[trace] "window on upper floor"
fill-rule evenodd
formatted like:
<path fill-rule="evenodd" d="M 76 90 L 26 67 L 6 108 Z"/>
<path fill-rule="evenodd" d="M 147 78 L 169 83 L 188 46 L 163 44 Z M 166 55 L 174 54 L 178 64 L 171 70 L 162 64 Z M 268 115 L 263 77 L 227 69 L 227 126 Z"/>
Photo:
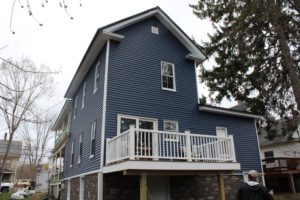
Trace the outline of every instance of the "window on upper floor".
<path fill-rule="evenodd" d="M 76 96 L 75 99 L 74 103 L 74 107 L 73 118 L 75 119 L 77 116 L 78 100 L 78 96 Z"/>
<path fill-rule="evenodd" d="M 94 120 L 91 125 L 91 134 L 90 139 L 91 137 L 90 150 L 90 158 L 94 157 L 95 151 L 95 146 L 96 140 L 95 142 L 96 127 L 96 120 Z"/>
<path fill-rule="evenodd" d="M 74 139 L 71 144 L 71 154 L 70 158 L 71 156 L 70 167 L 72 167 L 74 163 Z"/>
<path fill-rule="evenodd" d="M 82 139 L 83 133 L 81 133 L 79 137 L 78 150 L 79 150 L 78 155 L 78 161 L 76 162 L 81 163 L 82 157 L 83 146 Z"/>
<path fill-rule="evenodd" d="M 175 75 L 175 71 L 174 64 L 162 61 L 161 64 L 161 79 L 162 89 L 165 90 L 172 91 L 176 91 Z"/>
<path fill-rule="evenodd" d="M 82 101 L 81 109 L 82 108 L 85 106 L 86 102 L 87 88 L 87 82 L 85 82 L 83 86 Z"/>
<path fill-rule="evenodd" d="M 96 66 L 95 68 L 94 83 L 94 94 L 98 89 L 99 85 L 100 73 L 100 61 L 99 61 Z"/>
<path fill-rule="evenodd" d="M 164 120 L 164 131 L 173 132 L 178 132 L 179 128 L 178 127 L 178 122 L 176 121 L 168 120 Z M 179 141 L 179 135 L 171 134 L 166 134 L 165 136 L 165 140 L 168 141 Z"/>
<path fill-rule="evenodd" d="M 155 34 L 159 34 L 159 28 L 155 26 L 151 26 L 151 32 Z"/>
<path fill-rule="evenodd" d="M 216 127 L 216 135 L 220 137 L 227 137 L 227 128 L 225 127 Z"/>

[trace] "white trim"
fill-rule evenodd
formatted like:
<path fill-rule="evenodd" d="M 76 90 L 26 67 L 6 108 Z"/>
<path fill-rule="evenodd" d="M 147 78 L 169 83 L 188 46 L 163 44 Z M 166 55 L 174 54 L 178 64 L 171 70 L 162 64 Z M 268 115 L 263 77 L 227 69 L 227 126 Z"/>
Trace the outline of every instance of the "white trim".
<path fill-rule="evenodd" d="M 161 89 L 164 90 L 176 92 L 176 83 L 175 68 L 175 64 L 173 63 L 168 62 L 164 61 L 161 61 Z M 167 75 L 163 75 L 162 66 L 164 64 L 173 66 L 172 67 L 172 71 L 173 75 L 171 76 L 167 76 L 168 77 L 172 77 L 173 83 L 173 88 L 171 89 L 172 88 L 167 88 L 163 87 L 163 76 L 165 76 Z"/>
<path fill-rule="evenodd" d="M 71 190 L 71 180 L 70 179 L 66 180 L 68 181 L 67 196 L 67 200 L 70 200 Z"/>
<path fill-rule="evenodd" d="M 80 179 L 79 194 L 79 200 L 84 200 L 84 176 L 81 176 Z"/>
<path fill-rule="evenodd" d="M 197 101 L 199 105 L 200 103 L 200 101 L 199 97 L 200 99 L 199 92 L 199 84 L 198 86 L 199 82 L 199 79 L 197 78 L 199 78 L 197 74 L 197 64 L 195 60 L 194 62 L 195 74 L 196 83 L 196 87 Z"/>
<path fill-rule="evenodd" d="M 95 92 L 98 91 L 99 87 L 100 71 L 100 65 L 101 61 L 99 60 L 96 65 L 95 68 L 94 80 L 93 93 L 93 94 L 97 93 Z"/>
<path fill-rule="evenodd" d="M 252 120 L 254 121 L 255 128 L 255 132 L 257 141 L 258 152 L 259 150 L 258 154 L 259 152 L 259 156 L 261 171 L 262 173 L 264 172 L 263 170 L 263 166 L 261 156 L 261 150 L 259 142 L 258 131 L 257 132 L 258 128 L 257 130 L 256 120 Z M 265 182 L 264 175 L 263 173 L 262 176 L 262 180 L 264 186 L 265 184 Z"/>
<path fill-rule="evenodd" d="M 97 189 L 98 195 L 98 200 L 103 200 L 103 174 L 104 173 L 100 172 L 98 174 L 98 191 Z"/>
<path fill-rule="evenodd" d="M 80 177 L 89 175 L 94 174 L 95 174 L 99 173 L 103 171 L 102 169 L 98 169 L 96 170 L 92 170 L 94 171 L 87 172 L 80 174 L 75 175 L 70 177 L 64 178 L 66 179 L 61 179 L 61 181 L 69 180 Z"/>
<path fill-rule="evenodd" d="M 136 128 L 137 126 L 138 125 L 140 120 L 148 121 L 152 121 L 153 123 L 153 130 L 157 130 L 158 128 L 158 119 L 154 118 L 150 118 L 138 116 L 129 115 L 121 114 L 117 114 L 117 135 L 121 134 L 120 133 L 120 126 L 121 118 L 133 119 L 136 120 Z"/>
<path fill-rule="evenodd" d="M 125 161 L 125 162 L 103 167 L 103 174 L 108 173 L 127 170 L 150 170 L 171 171 L 191 171 L 200 170 L 198 171 L 207 170 L 240 170 L 240 163 L 232 163 L 228 162 L 220 163 L 222 162 L 210 163 L 204 163 L 182 162 L 170 162 L 144 161 Z"/>
<path fill-rule="evenodd" d="M 247 113 L 238 112 L 233 110 L 229 110 L 229 109 L 227 110 L 220 108 L 221 109 L 217 108 L 208 106 L 199 106 L 199 110 L 202 111 L 210 112 L 215 113 L 229 115 L 241 117 L 250 118 L 259 119 L 263 119 L 263 116 Z"/>
<path fill-rule="evenodd" d="M 102 119 L 101 136 L 101 154 L 100 165 L 100 169 L 104 164 L 104 157 L 105 133 L 105 124 L 106 116 L 107 98 L 107 94 L 108 76 L 109 59 L 110 43 L 110 39 L 107 40 L 106 53 L 105 68 L 104 85 L 103 101 L 102 112 Z"/>

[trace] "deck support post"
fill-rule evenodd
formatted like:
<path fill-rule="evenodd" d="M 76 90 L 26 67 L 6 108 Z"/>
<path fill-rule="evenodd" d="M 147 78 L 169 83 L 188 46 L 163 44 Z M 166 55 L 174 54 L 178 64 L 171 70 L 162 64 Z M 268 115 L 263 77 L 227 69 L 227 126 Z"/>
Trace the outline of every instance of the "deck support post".
<path fill-rule="evenodd" d="M 143 174 L 141 175 L 140 176 L 140 200 L 148 200 L 148 195 L 147 191 L 148 193 L 147 178 L 147 174 Z"/>
<path fill-rule="evenodd" d="M 218 174 L 219 189 L 220 193 L 220 200 L 226 200 L 225 195 L 225 189 L 224 182 L 224 178 L 222 174 Z"/>
<path fill-rule="evenodd" d="M 296 194 L 295 183 L 294 185 L 293 175 L 291 172 L 289 175 L 291 189 L 292 191 L 292 193 Z"/>

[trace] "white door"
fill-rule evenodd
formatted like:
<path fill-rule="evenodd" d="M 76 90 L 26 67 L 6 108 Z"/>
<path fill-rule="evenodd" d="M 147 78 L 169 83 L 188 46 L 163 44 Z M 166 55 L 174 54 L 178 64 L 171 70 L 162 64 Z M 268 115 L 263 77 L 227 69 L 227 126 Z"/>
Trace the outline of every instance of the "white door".
<path fill-rule="evenodd" d="M 167 176 L 149 176 L 151 175 L 147 176 L 148 192 L 148 194 L 149 200 L 169 200 L 169 177 Z"/>

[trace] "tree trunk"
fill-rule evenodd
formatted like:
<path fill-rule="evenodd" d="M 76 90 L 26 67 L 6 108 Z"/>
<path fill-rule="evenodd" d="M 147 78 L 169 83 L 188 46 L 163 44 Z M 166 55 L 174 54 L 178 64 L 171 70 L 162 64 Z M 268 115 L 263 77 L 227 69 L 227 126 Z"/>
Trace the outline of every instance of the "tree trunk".
<path fill-rule="evenodd" d="M 271 0 L 269 10 L 270 20 L 273 26 L 274 26 L 274 30 L 278 37 L 279 44 L 284 64 L 283 67 L 287 70 L 290 81 L 293 91 L 296 103 L 297 103 L 297 109 L 300 110 L 300 86 L 299 71 L 298 71 L 296 66 L 293 61 L 292 57 L 290 53 L 290 50 L 287 39 L 282 28 L 280 23 L 279 16 L 281 15 L 280 10 L 276 7 L 275 2 Z"/>
<path fill-rule="evenodd" d="M 4 168 L 7 158 L 8 154 L 11 144 L 13 136 L 13 133 L 11 133 L 9 137 L 8 143 L 4 157 L 2 163 L 0 174 L 0 183 L 1 183 L 3 178 L 4 172 Z"/>

